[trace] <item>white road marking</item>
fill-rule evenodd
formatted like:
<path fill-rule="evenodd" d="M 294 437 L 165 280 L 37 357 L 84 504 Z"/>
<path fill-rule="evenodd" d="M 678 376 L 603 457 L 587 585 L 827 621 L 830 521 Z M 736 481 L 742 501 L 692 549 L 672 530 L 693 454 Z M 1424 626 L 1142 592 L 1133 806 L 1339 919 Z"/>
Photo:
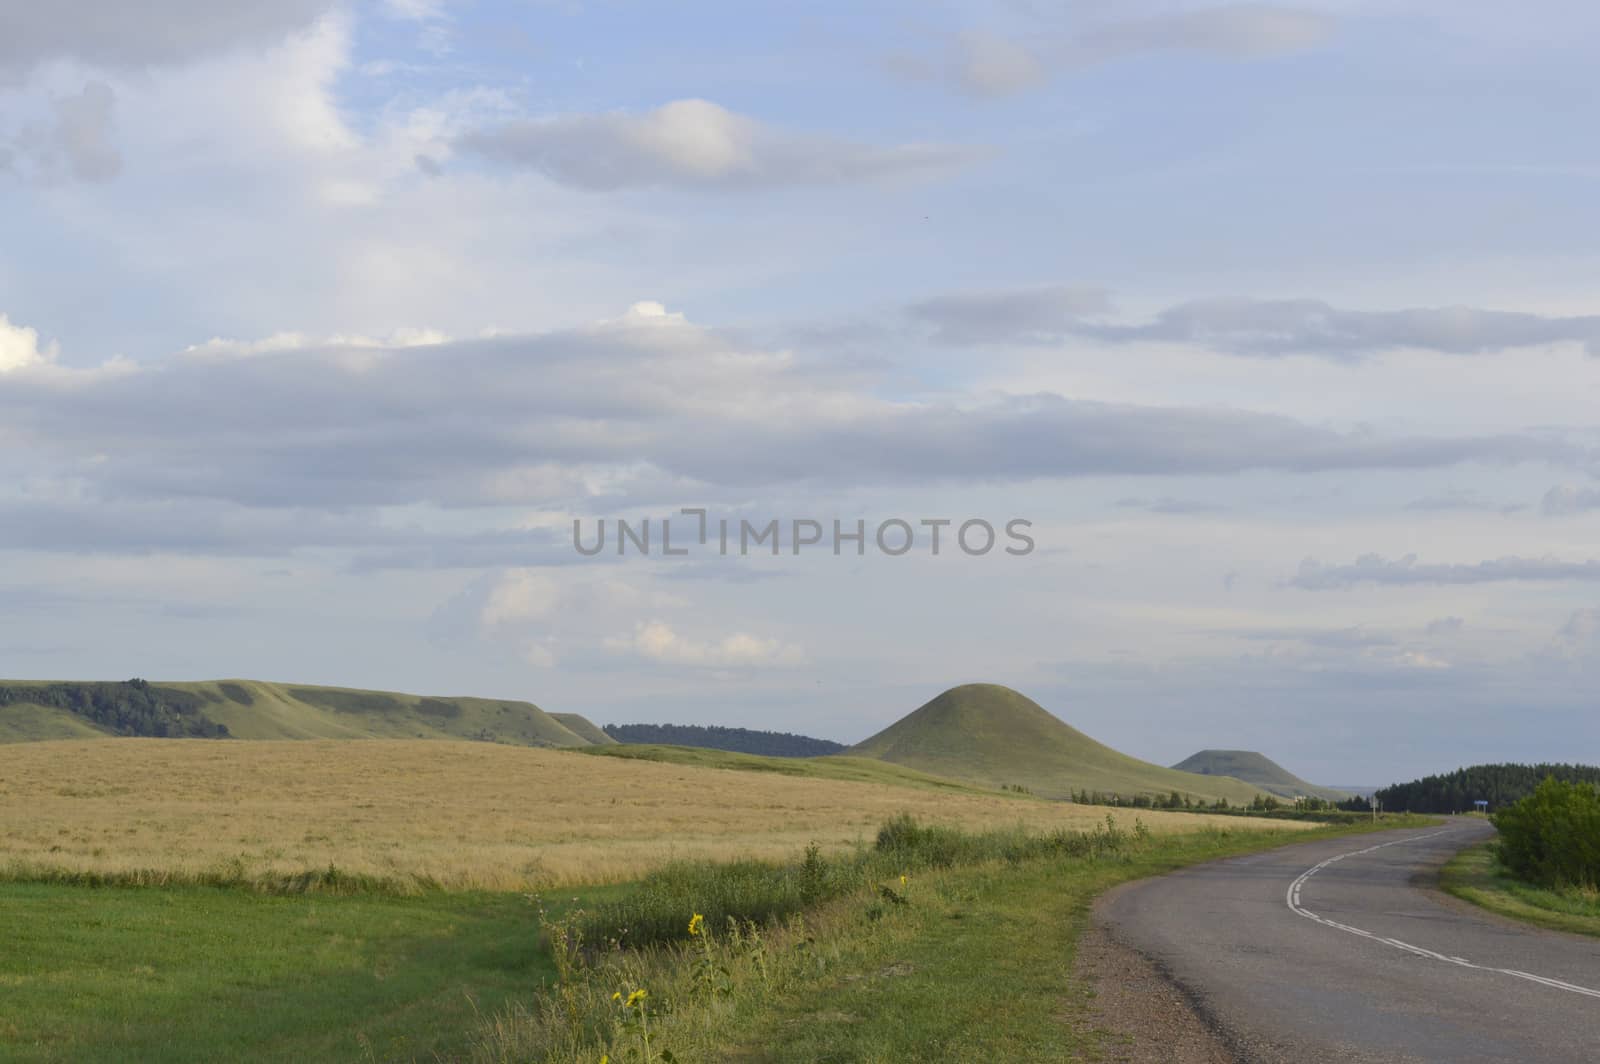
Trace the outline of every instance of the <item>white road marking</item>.
<path fill-rule="evenodd" d="M 1477 964 L 1461 957 L 1448 956 L 1392 938 L 1383 937 L 1371 932 L 1326 918 L 1301 906 L 1302 889 L 1310 879 L 1325 868 L 1346 858 L 1364 855 L 1389 846 L 1421 841 L 1448 833 L 1448 830 L 1387 842 L 1332 857 L 1305 871 L 1291 883 L 1286 893 L 1287 907 L 1296 914 L 1326 926 L 1359 936 L 1429 959 L 1465 968 L 1505 975 L 1565 991 L 1600 999 L 1600 991 L 1554 979 L 1517 970 Z"/>

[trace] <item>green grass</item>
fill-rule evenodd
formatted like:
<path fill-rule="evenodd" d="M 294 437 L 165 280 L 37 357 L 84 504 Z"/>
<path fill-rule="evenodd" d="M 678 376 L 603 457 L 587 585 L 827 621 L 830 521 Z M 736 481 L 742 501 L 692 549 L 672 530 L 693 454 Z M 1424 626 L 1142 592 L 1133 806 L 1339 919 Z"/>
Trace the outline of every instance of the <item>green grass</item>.
<path fill-rule="evenodd" d="M 578 752 L 588 755 L 747 771 L 765 772 L 790 776 L 887 784 L 925 789 L 993 795 L 995 790 L 933 775 L 898 765 L 868 758 L 834 755 L 812 758 L 773 757 L 703 748 L 647 744 L 619 744 L 611 746 L 583 747 Z"/>
<path fill-rule="evenodd" d="M 227 727 L 231 736 L 240 739 L 347 739 L 380 738 L 483 739 L 519 745 L 550 747 L 586 747 L 604 732 L 577 714 L 561 714 L 565 722 L 530 702 L 463 697 L 433 697 L 402 693 L 242 680 L 194 682 L 153 682 L 153 686 L 191 693 L 202 699 L 204 716 Z M 0 706 L 0 742 L 104 736 L 104 731 L 64 709 L 21 703 Z M 0 687 L 37 686 L 33 683 L 0 681 Z"/>
<path fill-rule="evenodd" d="M 1014 831 L 965 833 L 895 818 L 880 831 L 877 844 L 863 854 L 822 860 L 813 892 L 804 890 L 810 862 L 767 870 L 687 865 L 625 905 L 557 923 L 549 929 L 564 971 L 559 986 L 486 1021 L 475 1055 L 480 1061 L 557 1064 L 575 1060 L 623 1060 L 742 1061 L 1072 1060 L 1097 1048 L 1083 988 L 1071 985 L 1071 958 L 1090 902 L 1109 885 L 1201 861 L 1312 839 L 1359 833 L 1368 826 L 1270 832 L 1210 828 L 1179 837 L 1113 829 L 1033 835 Z M 639 949 L 593 951 L 595 922 L 626 911 L 627 919 L 650 924 L 652 945 Z M 823 899 L 797 914 L 782 881 Z"/>
<path fill-rule="evenodd" d="M 1526 884 L 1511 875 L 1495 861 L 1492 842 L 1463 851 L 1448 863 L 1441 872 L 1441 887 L 1450 894 L 1501 915 L 1549 929 L 1600 937 L 1600 893 L 1574 890 L 1557 891 Z"/>
<path fill-rule="evenodd" d="M 1042 797 L 1066 798 L 1076 789 L 1128 796 L 1177 792 L 1210 801 L 1223 797 L 1233 804 L 1248 804 L 1263 791 L 1235 779 L 1180 772 L 1133 758 L 1090 739 L 1016 691 L 994 684 L 972 684 L 948 690 L 911 714 L 847 751 L 850 756 L 874 758 L 934 775 L 993 787 L 1021 784 Z"/>
<path fill-rule="evenodd" d="M 0 893 L 0 1061 L 328 1061 L 460 1057 L 482 1013 L 502 1008 L 551 974 L 550 959 L 539 943 L 533 905 L 521 895 L 434 894 L 418 898 L 269 896 L 225 889 L 125 889 L 5 884 Z M 585 891 L 586 901 L 615 891 Z"/>
<path fill-rule="evenodd" d="M 773 1002 L 720 1059 L 778 1064 L 830 1061 L 980 1060 L 1009 1061 L 1101 1059 L 1102 1039 L 1085 1020 L 1092 988 L 1073 984 L 1070 977 L 1077 942 L 1094 899 L 1112 886 L 1204 861 L 1360 831 L 1356 828 L 1330 828 L 1311 833 L 1206 832 L 1182 836 L 1160 836 L 1108 859 L 1088 860 L 1054 856 L 1017 863 L 994 863 L 920 875 L 908 887 L 909 902 L 882 931 L 854 942 L 848 960 L 807 991 Z"/>
<path fill-rule="evenodd" d="M 1174 766 L 1174 770 L 1204 775 L 1234 777 L 1283 798 L 1313 795 L 1336 803 L 1352 797 L 1349 793 L 1314 785 L 1298 777 L 1262 754 L 1253 751 L 1208 749 L 1200 751 Z"/>

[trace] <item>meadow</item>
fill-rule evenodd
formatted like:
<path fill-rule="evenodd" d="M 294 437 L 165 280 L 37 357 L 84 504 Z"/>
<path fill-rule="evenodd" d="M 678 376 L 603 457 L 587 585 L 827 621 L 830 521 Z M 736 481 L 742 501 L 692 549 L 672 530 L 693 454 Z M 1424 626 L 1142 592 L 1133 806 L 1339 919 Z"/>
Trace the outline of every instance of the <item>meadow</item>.
<path fill-rule="evenodd" d="M 1086 827 L 1102 822 L 1107 810 L 974 789 L 919 785 L 917 776 L 895 766 L 829 766 L 855 778 L 732 770 L 712 764 L 679 764 L 484 743 L 425 740 L 299 741 L 220 741 L 119 739 L 28 743 L 8 746 L 0 770 L 0 878 L 16 881 L 249 885 L 270 889 L 523 890 L 632 880 L 673 860 L 787 859 L 812 842 L 833 853 L 857 846 L 895 813 L 966 829 L 1017 826 L 1043 831 Z M 1243 831 L 1237 819 L 1141 811 L 1151 832 L 1191 831 L 1212 823 Z M 1119 810 L 1114 819 L 1131 826 L 1134 811 Z"/>

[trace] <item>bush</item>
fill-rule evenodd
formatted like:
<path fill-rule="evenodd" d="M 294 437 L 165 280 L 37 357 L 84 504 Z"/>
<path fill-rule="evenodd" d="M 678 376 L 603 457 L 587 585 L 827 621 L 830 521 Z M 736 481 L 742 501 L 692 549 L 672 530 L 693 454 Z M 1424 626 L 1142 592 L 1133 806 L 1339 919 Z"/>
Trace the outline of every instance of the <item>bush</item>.
<path fill-rule="evenodd" d="M 1531 795 L 1499 811 L 1491 819 L 1500 832 L 1499 855 L 1502 864 L 1518 878 L 1553 890 L 1570 887 L 1593 888 L 1600 884 L 1600 788 L 1588 783 L 1569 783 L 1548 776 Z"/>

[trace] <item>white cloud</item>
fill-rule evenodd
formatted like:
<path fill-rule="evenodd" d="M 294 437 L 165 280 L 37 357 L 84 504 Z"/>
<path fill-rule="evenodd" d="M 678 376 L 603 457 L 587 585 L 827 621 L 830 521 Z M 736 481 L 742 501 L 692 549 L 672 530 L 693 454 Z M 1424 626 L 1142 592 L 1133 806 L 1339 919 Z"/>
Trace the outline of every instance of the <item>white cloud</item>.
<path fill-rule="evenodd" d="M 480 612 L 480 622 L 487 629 L 507 624 L 546 619 L 556 610 L 561 598 L 561 587 L 550 574 L 532 569 L 520 569 L 507 572 L 492 589 Z"/>
<path fill-rule="evenodd" d="M 455 141 L 457 147 L 495 161 L 535 169 L 562 183 L 595 190 L 654 185 L 717 186 L 839 183 L 948 168 L 975 158 L 973 149 L 943 144 L 907 144 L 884 147 L 774 128 L 703 99 L 681 99 L 643 113 L 584 114 L 518 121 L 466 134 Z"/>
<path fill-rule="evenodd" d="M 38 332 L 30 327 L 12 324 L 4 313 L 0 313 L 0 374 L 36 366 L 53 361 L 57 356 L 57 349 L 54 343 L 40 349 Z"/>
<path fill-rule="evenodd" d="M 664 621 L 654 620 L 638 624 L 631 638 L 608 638 L 604 645 L 614 651 L 629 652 L 661 664 L 701 667 L 740 668 L 791 666 L 803 663 L 804 654 L 800 647 L 776 640 L 743 633 L 735 633 L 719 638 L 699 640 L 681 635 Z"/>

